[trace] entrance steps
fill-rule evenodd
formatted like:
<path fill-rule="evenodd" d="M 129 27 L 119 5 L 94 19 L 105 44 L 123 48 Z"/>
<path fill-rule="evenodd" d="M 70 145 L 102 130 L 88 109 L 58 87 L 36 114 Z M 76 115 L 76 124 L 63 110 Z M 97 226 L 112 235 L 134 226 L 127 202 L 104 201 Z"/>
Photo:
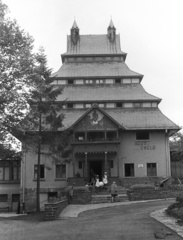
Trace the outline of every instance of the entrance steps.
<path fill-rule="evenodd" d="M 92 203 L 110 203 L 111 201 L 111 195 L 108 189 L 106 190 L 102 190 L 98 192 L 93 192 L 92 195 Z M 118 186 L 118 195 L 115 199 L 116 202 L 123 202 L 128 201 L 127 193 L 127 189 L 123 188 L 125 187 Z"/>

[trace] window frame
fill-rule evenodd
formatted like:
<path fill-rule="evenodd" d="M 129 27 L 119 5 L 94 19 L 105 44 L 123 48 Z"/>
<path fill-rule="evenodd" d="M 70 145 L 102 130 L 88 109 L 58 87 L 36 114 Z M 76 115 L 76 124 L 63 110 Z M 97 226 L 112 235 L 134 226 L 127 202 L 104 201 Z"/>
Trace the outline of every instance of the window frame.
<path fill-rule="evenodd" d="M 147 176 L 150 177 L 157 177 L 157 163 L 153 162 L 154 163 L 146 163 L 147 172 Z M 149 168 L 148 165 L 151 165 Z M 154 165 L 155 165 L 155 167 L 151 166 Z"/>
<path fill-rule="evenodd" d="M 124 176 L 128 178 L 133 177 L 135 177 L 135 164 L 133 163 L 125 163 L 124 166 Z M 130 166 L 134 168 L 132 169 L 127 170 L 131 172 L 129 173 L 131 174 L 127 175 L 127 171 L 126 167 L 129 166 L 130 168 Z M 132 170 L 132 175 L 131 173 Z"/>
<path fill-rule="evenodd" d="M 45 178 L 45 165 L 44 164 L 40 164 L 40 180 L 44 180 Z M 38 164 L 34 164 L 34 179 L 37 180 L 37 176 L 35 175 L 37 175 L 36 171 L 37 171 L 36 167 L 38 167 Z M 44 174 L 44 177 L 41 177 L 42 173 Z"/>
<path fill-rule="evenodd" d="M 150 132 L 145 130 L 141 130 L 143 131 L 136 131 L 136 140 L 139 141 L 149 141 L 150 139 Z M 144 138 L 145 137 L 141 137 L 138 135 L 142 134 L 140 135 L 148 134 L 148 136 Z"/>
<path fill-rule="evenodd" d="M 62 164 L 64 163 L 60 164 L 55 164 L 55 178 L 56 180 L 61 179 L 66 179 L 67 175 L 66 164 Z M 63 172 L 63 169 L 61 169 L 61 176 L 58 176 L 60 173 L 57 175 L 57 167 L 63 167 L 63 165 L 65 169 L 64 172 L 64 174 L 66 175 L 62 176 Z"/>

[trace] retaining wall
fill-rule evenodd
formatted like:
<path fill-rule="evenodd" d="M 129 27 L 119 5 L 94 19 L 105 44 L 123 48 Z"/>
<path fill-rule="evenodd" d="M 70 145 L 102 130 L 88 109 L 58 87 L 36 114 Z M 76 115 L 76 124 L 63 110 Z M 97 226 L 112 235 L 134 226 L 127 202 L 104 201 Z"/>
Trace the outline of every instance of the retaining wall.
<path fill-rule="evenodd" d="M 64 208 L 68 205 L 68 199 L 65 199 L 58 202 L 48 203 L 45 204 L 45 220 L 53 220 L 57 219 L 60 214 Z"/>

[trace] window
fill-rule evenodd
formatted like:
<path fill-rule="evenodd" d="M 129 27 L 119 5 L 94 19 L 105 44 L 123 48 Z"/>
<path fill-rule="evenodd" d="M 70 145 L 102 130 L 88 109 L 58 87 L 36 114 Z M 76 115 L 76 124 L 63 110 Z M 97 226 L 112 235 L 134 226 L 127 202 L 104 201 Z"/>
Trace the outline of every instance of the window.
<path fill-rule="evenodd" d="M 96 84 L 103 84 L 104 82 L 104 80 L 102 79 L 98 80 L 96 80 Z"/>
<path fill-rule="evenodd" d="M 56 165 L 56 178 L 66 178 L 66 164 L 58 164 L 60 165 Z"/>
<path fill-rule="evenodd" d="M 151 107 L 151 103 L 149 102 L 145 102 L 147 103 L 143 103 L 143 107 Z"/>
<path fill-rule="evenodd" d="M 121 83 L 121 79 L 115 79 L 115 83 L 117 84 Z"/>
<path fill-rule="evenodd" d="M 134 164 L 125 164 L 125 177 L 134 177 Z"/>
<path fill-rule="evenodd" d="M 157 107 L 157 102 L 152 102 L 152 107 Z"/>
<path fill-rule="evenodd" d="M 75 83 L 78 84 L 83 84 L 85 82 L 82 80 L 75 80 Z"/>
<path fill-rule="evenodd" d="M 7 161 L 1 161 L 0 164 L 0 180 L 3 181 L 19 181 L 20 179 L 20 162 L 16 160 L 11 161 L 9 160 Z"/>
<path fill-rule="evenodd" d="M 101 108 L 104 108 L 105 104 L 104 103 L 100 103 L 97 105 Z"/>
<path fill-rule="evenodd" d="M 84 104 L 75 104 L 75 108 L 79 109 L 84 108 Z"/>
<path fill-rule="evenodd" d="M 74 85 L 74 80 L 68 80 L 68 84 L 72 85 L 73 83 Z"/>
<path fill-rule="evenodd" d="M 118 103 L 116 103 L 116 107 L 119 108 L 123 107 L 122 106 L 122 103 L 120 102 Z"/>
<path fill-rule="evenodd" d="M 112 131 L 111 132 L 107 132 L 107 140 L 111 141 L 117 139 L 117 133 Z"/>
<path fill-rule="evenodd" d="M 132 83 L 139 83 L 139 79 L 138 78 L 134 78 L 134 80 L 132 77 Z"/>
<path fill-rule="evenodd" d="M 135 104 L 134 102 L 134 107 L 137 108 L 141 107 L 141 103 L 137 102 Z"/>
<path fill-rule="evenodd" d="M 0 194 L 0 202 L 7 202 L 8 200 L 8 194 Z"/>
<path fill-rule="evenodd" d="M 106 108 L 114 108 L 115 106 L 115 104 L 113 103 L 106 103 Z"/>
<path fill-rule="evenodd" d="M 72 108 L 75 106 L 71 103 L 68 103 L 67 106 L 67 108 L 71 109 Z"/>
<path fill-rule="evenodd" d="M 149 132 L 147 131 L 140 131 L 136 132 L 136 140 L 149 140 L 150 136 L 149 138 Z"/>
<path fill-rule="evenodd" d="M 123 83 L 126 84 L 130 84 L 131 83 L 131 79 L 123 79 Z"/>
<path fill-rule="evenodd" d="M 157 168 L 156 163 L 147 163 L 147 176 L 157 176 Z"/>
<path fill-rule="evenodd" d="M 88 132 L 88 133 L 87 137 L 89 141 L 101 141 L 105 139 L 105 135 L 104 132 Z"/>
<path fill-rule="evenodd" d="M 42 164 L 40 164 L 40 179 L 44 179 L 45 177 L 45 166 Z M 34 179 L 37 179 L 38 167 L 38 165 L 34 165 Z"/>
<path fill-rule="evenodd" d="M 78 141 L 84 141 L 85 139 L 85 133 L 83 132 L 77 132 L 75 135 L 75 139 Z"/>
<path fill-rule="evenodd" d="M 83 168 L 83 162 L 82 161 L 78 161 L 78 168 L 81 169 Z"/>
<path fill-rule="evenodd" d="M 85 108 L 91 108 L 91 103 L 87 103 L 86 105 L 85 103 Z"/>
<path fill-rule="evenodd" d="M 124 103 L 123 107 L 124 106 L 126 108 L 132 108 L 133 107 L 133 103 Z"/>
<path fill-rule="evenodd" d="M 85 83 L 88 84 L 93 84 L 93 80 L 86 80 Z"/>
<path fill-rule="evenodd" d="M 114 80 L 112 79 L 106 79 L 106 84 L 113 84 Z"/>

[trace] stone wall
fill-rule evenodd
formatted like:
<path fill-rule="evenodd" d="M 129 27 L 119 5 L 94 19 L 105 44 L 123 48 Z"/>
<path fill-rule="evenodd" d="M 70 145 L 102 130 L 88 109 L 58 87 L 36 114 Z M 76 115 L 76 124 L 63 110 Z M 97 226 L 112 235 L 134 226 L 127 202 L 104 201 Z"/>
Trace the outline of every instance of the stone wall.
<path fill-rule="evenodd" d="M 74 187 L 73 191 L 73 195 L 71 199 L 71 203 L 74 204 L 86 204 L 91 203 L 91 193 L 87 187 Z"/>
<path fill-rule="evenodd" d="M 127 194 L 129 201 L 149 200 L 154 199 L 160 199 L 173 198 L 180 194 L 180 191 L 173 190 L 160 188 L 158 189 L 131 189 L 127 190 Z"/>
<path fill-rule="evenodd" d="M 66 199 L 62 200 L 61 200 L 57 202 L 50 203 L 46 203 L 45 206 L 45 220 L 53 220 L 57 219 L 60 214 L 64 208 L 68 205 L 68 200 Z"/>

